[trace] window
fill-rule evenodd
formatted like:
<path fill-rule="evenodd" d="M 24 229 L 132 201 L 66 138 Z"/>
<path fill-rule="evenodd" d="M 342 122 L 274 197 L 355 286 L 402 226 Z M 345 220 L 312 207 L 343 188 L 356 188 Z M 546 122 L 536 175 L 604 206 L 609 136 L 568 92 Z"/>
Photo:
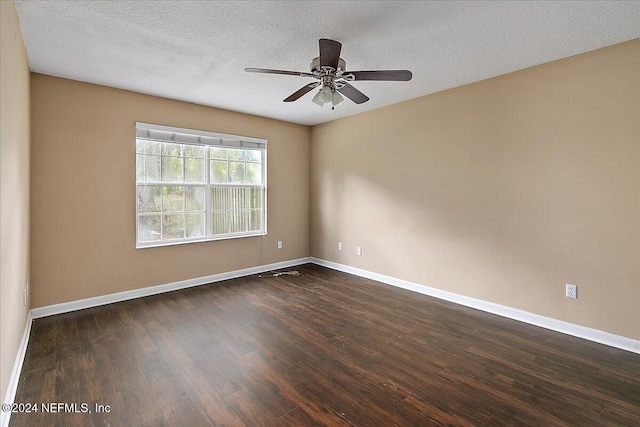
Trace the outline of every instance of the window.
<path fill-rule="evenodd" d="M 137 244 L 138 248 L 266 234 L 266 140 L 140 123 L 136 123 L 136 150 Z"/>

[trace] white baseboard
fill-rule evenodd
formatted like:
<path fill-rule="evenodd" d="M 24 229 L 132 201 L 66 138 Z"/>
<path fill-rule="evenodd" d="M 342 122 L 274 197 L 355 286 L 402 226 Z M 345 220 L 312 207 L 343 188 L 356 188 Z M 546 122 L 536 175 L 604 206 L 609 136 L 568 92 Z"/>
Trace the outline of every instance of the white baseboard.
<path fill-rule="evenodd" d="M 14 402 L 18 384 L 29 340 L 33 318 L 31 312 L 28 312 L 27 318 L 23 334 L 16 357 L 11 375 L 3 402 L 10 404 Z M 7 427 L 9 424 L 11 412 L 6 412 L 3 410 L 0 414 L 0 427 Z"/>
<path fill-rule="evenodd" d="M 243 269 L 196 278 L 165 284 L 137 289 L 78 300 L 58 304 L 35 308 L 31 310 L 33 319 L 79 310 L 152 295 L 159 294 L 172 291 L 221 281 L 261 273 L 267 271 L 295 266 L 311 262 L 309 257 L 296 259 Z"/>
<path fill-rule="evenodd" d="M 455 303 L 515 320 L 585 339 L 628 351 L 640 354 L 640 340 L 630 338 L 548 317 L 502 305 L 453 293 L 384 275 L 357 268 L 342 264 L 311 257 L 311 262 L 336 270 L 377 281 L 394 286 Z"/>

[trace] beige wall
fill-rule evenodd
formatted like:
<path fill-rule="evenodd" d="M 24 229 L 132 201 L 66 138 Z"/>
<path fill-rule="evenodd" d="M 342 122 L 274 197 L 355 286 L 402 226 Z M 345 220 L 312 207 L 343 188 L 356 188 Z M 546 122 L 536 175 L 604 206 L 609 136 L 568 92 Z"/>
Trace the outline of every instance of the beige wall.
<path fill-rule="evenodd" d="M 29 70 L 17 14 L 13 2 L 1 1 L 0 6 L 0 215 L 0 381 L 1 392 L 4 399 L 27 317 L 28 307 L 23 305 L 23 292 L 29 279 L 29 146 L 30 142 L 29 129 Z"/>
<path fill-rule="evenodd" d="M 357 115 L 312 128 L 311 225 L 312 256 L 341 263 L 629 337 L 640 340 L 640 44 L 637 40 Z M 564 298 L 565 282 L 579 285 L 578 300 Z M 363 256 L 355 255 L 356 246 L 363 246 Z M 337 251 L 338 241 L 344 242 L 344 252 Z"/>
<path fill-rule="evenodd" d="M 31 223 L 32 303 L 36 307 L 140 288 L 302 257 L 309 256 L 309 127 L 226 111 L 32 73 L 32 219 Z M 268 139 L 268 236 L 256 237 L 135 250 L 135 121 L 262 138 Z M 284 240 L 284 249 L 277 250 L 277 240 Z"/>

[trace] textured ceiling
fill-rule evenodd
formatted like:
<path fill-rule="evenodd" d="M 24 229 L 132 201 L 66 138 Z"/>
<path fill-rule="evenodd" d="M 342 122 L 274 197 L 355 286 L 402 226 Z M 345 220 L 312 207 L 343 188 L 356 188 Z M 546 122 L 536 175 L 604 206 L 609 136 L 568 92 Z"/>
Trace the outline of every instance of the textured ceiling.
<path fill-rule="evenodd" d="M 228 1 L 16 1 L 31 71 L 309 125 L 313 125 L 595 49 L 640 37 L 640 1 L 572 1 L 428 2 Z M 299 77 L 245 73 L 245 67 L 308 71 L 310 60 L 318 55 L 318 38 L 335 39 L 343 44 L 342 55 L 349 70 L 390 69 L 410 69 L 414 76 L 411 82 L 356 82 L 352 84 L 372 98 L 368 103 L 357 105 L 347 100 L 332 111 L 329 106 L 319 107 L 311 102 L 315 90 L 294 103 L 282 103 L 283 99 L 313 79 Z"/>

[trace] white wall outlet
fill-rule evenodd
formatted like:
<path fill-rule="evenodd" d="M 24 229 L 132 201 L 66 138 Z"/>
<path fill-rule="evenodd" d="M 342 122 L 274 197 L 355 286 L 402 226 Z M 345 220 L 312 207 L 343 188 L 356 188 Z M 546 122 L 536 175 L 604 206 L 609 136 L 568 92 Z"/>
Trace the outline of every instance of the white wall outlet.
<path fill-rule="evenodd" d="M 360 256 L 361 254 L 362 256 L 362 249 L 361 247 L 357 247 L 356 254 Z"/>
<path fill-rule="evenodd" d="M 283 243 L 282 241 L 278 241 L 277 244 L 278 249 L 282 249 L 283 247 Z"/>
<path fill-rule="evenodd" d="M 27 291 L 28 290 L 24 289 L 23 294 L 23 305 L 26 306 L 27 304 Z"/>
<path fill-rule="evenodd" d="M 566 297 L 571 298 L 577 299 L 577 285 L 570 284 L 566 284 Z"/>
<path fill-rule="evenodd" d="M 343 250 L 343 244 L 344 243 L 340 242 L 338 244 L 338 250 L 341 251 Z"/>

